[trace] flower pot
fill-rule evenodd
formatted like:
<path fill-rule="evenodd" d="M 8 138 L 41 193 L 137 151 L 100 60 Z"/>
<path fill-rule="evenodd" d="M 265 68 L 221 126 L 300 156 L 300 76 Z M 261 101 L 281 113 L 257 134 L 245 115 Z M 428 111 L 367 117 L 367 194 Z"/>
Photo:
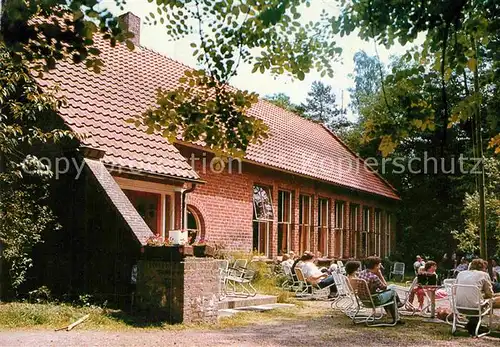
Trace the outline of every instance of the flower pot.
<path fill-rule="evenodd" d="M 207 245 L 194 245 L 193 248 L 194 252 L 194 256 L 199 257 L 213 257 L 215 252 L 215 251 L 214 247 Z"/>
<path fill-rule="evenodd" d="M 191 246 L 179 245 L 172 245 L 170 246 L 145 246 L 144 249 L 143 258 L 147 260 L 172 261 L 180 261 L 187 256 L 193 256 L 193 249 Z"/>

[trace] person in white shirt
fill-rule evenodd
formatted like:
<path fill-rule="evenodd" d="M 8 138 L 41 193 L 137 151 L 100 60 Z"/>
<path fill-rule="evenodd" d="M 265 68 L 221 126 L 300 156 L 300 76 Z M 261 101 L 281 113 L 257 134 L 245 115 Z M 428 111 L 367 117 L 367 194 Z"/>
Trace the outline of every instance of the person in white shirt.
<path fill-rule="evenodd" d="M 289 273 L 291 272 L 291 268 L 293 264 L 294 261 L 291 259 L 290 258 L 289 254 L 285 254 L 282 256 L 282 260 L 281 265 L 285 273 Z"/>
<path fill-rule="evenodd" d="M 488 263 L 482 259 L 474 259 L 471 263 L 468 270 L 461 271 L 457 276 L 456 284 L 473 285 L 480 289 L 484 299 L 488 299 L 493 298 L 493 308 L 500 308 L 500 294 L 496 295 L 493 293 L 492 284 L 490 277 L 487 272 L 488 268 Z M 458 287 L 455 298 L 457 307 L 477 307 L 478 303 L 476 299 L 475 293 L 472 289 Z M 474 335 L 476 327 L 478 323 L 478 317 L 470 317 L 466 327 L 471 335 Z M 480 328 L 479 333 L 483 332 Z"/>
<path fill-rule="evenodd" d="M 418 272 L 420 268 L 425 266 L 425 262 L 420 255 L 418 255 L 416 256 L 416 260 L 413 265 L 413 267 L 416 275 Z"/>
<path fill-rule="evenodd" d="M 319 286 L 320 288 L 324 288 L 330 286 L 330 293 L 329 297 L 335 296 L 336 292 L 336 288 L 334 284 L 333 276 L 327 274 L 321 271 L 314 263 L 314 255 L 311 253 L 305 253 L 301 258 L 303 265 L 301 269 L 305 279 L 311 284 Z"/>

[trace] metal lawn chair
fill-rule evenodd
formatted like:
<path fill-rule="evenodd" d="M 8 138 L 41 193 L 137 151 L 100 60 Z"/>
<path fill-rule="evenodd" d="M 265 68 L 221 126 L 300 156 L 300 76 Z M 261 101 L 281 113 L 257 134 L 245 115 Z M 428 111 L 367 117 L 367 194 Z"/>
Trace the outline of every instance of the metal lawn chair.
<path fill-rule="evenodd" d="M 358 303 L 358 307 L 352 318 L 353 322 L 357 324 L 360 323 L 364 323 L 368 326 L 372 327 L 385 326 L 395 326 L 400 318 L 395 295 L 389 302 L 383 304 L 379 304 L 374 301 L 374 297 L 378 294 L 371 294 L 367 283 L 364 279 L 355 278 L 357 279 L 353 279 L 355 289 L 353 288 Z M 384 316 L 384 312 L 377 314 L 377 309 L 393 305 L 396 317 L 393 317 L 393 323 L 387 323 L 385 322 L 377 323 L 375 322 Z M 362 308 L 365 308 L 371 311 L 367 314 L 361 312 Z"/>
<path fill-rule="evenodd" d="M 345 275 L 334 273 L 333 275 L 336 287 L 337 287 L 337 296 L 330 306 L 333 308 L 338 309 L 349 317 L 351 318 L 355 313 L 360 311 L 357 306 L 357 302 L 355 294 L 350 285 L 348 279 Z"/>
<path fill-rule="evenodd" d="M 457 327 L 461 327 L 466 320 L 466 317 L 478 317 L 478 322 L 475 329 L 475 337 L 481 337 L 491 333 L 491 327 L 493 311 L 491 299 L 483 299 L 480 289 L 476 285 L 454 284 L 452 287 L 452 310 L 453 314 L 452 335 L 456 332 Z M 459 302 L 457 302 L 457 295 L 467 295 L 468 302 L 472 299 L 475 303 L 474 305 L 465 306 Z M 489 316 L 488 327 L 488 331 L 482 334 L 478 334 L 479 329 L 483 320 L 487 316 Z"/>
<path fill-rule="evenodd" d="M 297 267 L 295 267 L 295 273 L 297 278 L 298 286 L 295 292 L 296 296 L 301 297 L 307 296 L 311 296 L 312 290 L 312 286 L 306 280 L 301 269 Z"/>
<path fill-rule="evenodd" d="M 228 269 L 228 271 L 225 280 L 226 295 L 235 296 L 241 296 L 246 297 L 250 296 L 254 296 L 258 293 L 251 283 L 255 274 L 254 270 L 242 268 L 236 268 L 232 267 Z"/>
<path fill-rule="evenodd" d="M 227 260 L 218 260 L 219 270 L 219 300 L 223 300 L 226 296 L 226 277 L 227 277 L 229 261 Z"/>
<path fill-rule="evenodd" d="M 393 265 L 391 272 L 390 270 L 389 278 L 391 278 L 395 276 L 401 276 L 401 281 L 403 281 L 405 274 L 405 263 L 399 262 L 395 262 Z"/>
<path fill-rule="evenodd" d="M 246 259 L 236 259 L 232 266 L 232 268 L 238 269 L 239 268 L 245 269 L 247 266 L 248 260 Z"/>

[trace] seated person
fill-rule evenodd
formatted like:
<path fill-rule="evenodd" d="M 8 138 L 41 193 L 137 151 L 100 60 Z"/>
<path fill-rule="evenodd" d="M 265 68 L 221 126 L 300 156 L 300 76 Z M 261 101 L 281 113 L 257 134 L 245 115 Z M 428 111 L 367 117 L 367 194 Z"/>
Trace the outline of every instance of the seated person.
<path fill-rule="evenodd" d="M 409 303 L 413 305 L 414 298 L 416 294 L 419 304 L 418 310 L 422 310 L 425 298 L 425 291 L 420 283 L 416 285 L 418 286 L 413 289 L 408 298 Z M 432 261 L 427 261 L 424 267 L 419 268 L 417 276 L 426 275 L 436 275 L 437 266 L 436 262 Z"/>
<path fill-rule="evenodd" d="M 339 268 L 337 264 L 334 262 L 332 262 L 327 272 L 330 274 L 334 273 L 338 273 L 339 272 Z"/>
<path fill-rule="evenodd" d="M 281 265 L 283 269 L 284 272 L 287 273 L 291 272 L 291 268 L 294 262 L 290 257 L 289 254 L 284 254 L 282 257 Z"/>
<path fill-rule="evenodd" d="M 492 271 L 495 273 L 497 278 L 500 277 L 500 265 L 498 265 L 497 261 L 495 259 L 491 259 L 492 267 Z"/>
<path fill-rule="evenodd" d="M 419 269 L 424 266 L 425 266 L 425 262 L 424 261 L 420 255 L 417 255 L 416 257 L 416 261 L 413 263 L 413 267 L 416 275 L 417 274 L 418 274 Z"/>
<path fill-rule="evenodd" d="M 468 270 L 469 264 L 468 260 L 464 257 L 462 257 L 459 265 L 456 267 L 455 272 L 459 272 L 463 271 Z"/>
<path fill-rule="evenodd" d="M 383 304 L 395 300 L 398 307 L 402 305 L 397 294 L 393 288 L 389 288 L 381 271 L 381 258 L 372 256 L 367 258 L 366 259 L 366 270 L 361 271 L 358 276 L 358 278 L 363 279 L 367 282 L 370 293 L 363 293 L 363 291 L 357 291 L 361 299 L 365 299 L 363 295 L 377 295 L 377 304 Z M 393 324 L 396 317 L 395 307 L 392 305 L 383 307 L 386 311 L 393 319 Z M 399 324 L 405 324 L 400 318 L 397 322 Z"/>
<path fill-rule="evenodd" d="M 490 278 L 487 272 L 487 262 L 482 259 L 475 259 L 471 262 L 469 270 L 462 271 L 458 274 L 456 283 L 458 284 L 473 285 L 480 289 L 484 299 L 488 299 L 493 298 L 493 308 L 500 308 L 500 294 L 493 294 L 492 285 Z M 475 295 L 471 292 L 469 288 L 458 288 L 456 294 L 455 300 L 457 306 L 468 307 L 474 307 L 478 305 L 475 299 Z M 478 317 L 469 317 L 468 323 L 466 327 L 470 334 L 473 335 L 478 322 Z M 480 329 L 479 333 L 484 332 L 484 329 Z"/>
<path fill-rule="evenodd" d="M 361 263 L 358 261 L 351 261 L 351 260 L 346 263 L 345 267 L 346 275 L 349 281 L 349 284 L 352 290 L 354 288 L 354 284 L 351 280 L 355 278 L 358 278 L 357 273 L 361 267 Z"/>
<path fill-rule="evenodd" d="M 306 280 L 308 282 L 314 285 L 316 285 L 320 288 L 324 288 L 332 285 L 330 288 L 330 293 L 329 297 L 332 297 L 336 295 L 336 288 L 334 284 L 333 276 L 330 276 L 325 273 L 321 272 L 319 268 L 313 263 L 314 255 L 309 252 L 304 254 L 301 258 L 302 262 L 304 263 L 301 269 Z"/>
<path fill-rule="evenodd" d="M 496 260 L 494 259 L 490 259 L 491 265 L 491 271 L 490 276 L 493 282 L 493 289 L 494 293 L 499 293 L 500 291 L 500 266 L 498 266 Z"/>

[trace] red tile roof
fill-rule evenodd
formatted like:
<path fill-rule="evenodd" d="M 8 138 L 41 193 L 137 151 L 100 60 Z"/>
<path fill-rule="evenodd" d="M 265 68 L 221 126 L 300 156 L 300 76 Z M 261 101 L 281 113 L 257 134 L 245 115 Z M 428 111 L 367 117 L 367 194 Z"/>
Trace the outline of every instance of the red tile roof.
<path fill-rule="evenodd" d="M 156 100 L 156 88 L 173 86 L 186 69 L 175 62 L 149 50 L 141 49 L 131 52 L 123 45 L 113 48 L 100 40 L 96 40 L 105 64 L 100 74 L 92 73 L 82 64 L 76 65 L 65 62 L 58 64 L 57 69 L 46 75 L 45 80 L 39 81 L 43 85 L 57 83 L 61 88 L 62 93 L 67 99 L 67 106 L 62 108 L 60 112 L 66 122 L 74 132 L 84 136 L 83 145 L 102 150 L 106 153 L 102 160 L 107 165 L 117 169 L 138 170 L 143 173 L 156 174 L 189 180 L 199 180 L 199 176 L 173 145 L 159 135 L 149 135 L 125 121 L 131 117 L 141 113 Z"/>
<path fill-rule="evenodd" d="M 261 100 L 249 111 L 250 115 L 263 119 L 270 129 L 270 137 L 260 145 L 252 145 L 248 150 L 246 156 L 249 160 L 325 181 L 344 187 L 376 194 L 395 199 L 399 199 L 395 189 L 376 173 L 365 167 L 364 161 L 353 153 L 342 141 L 323 125 L 310 121 L 291 112 L 285 110 L 267 101 Z"/>
<path fill-rule="evenodd" d="M 105 66 L 100 74 L 91 73 L 82 65 L 77 66 L 62 62 L 57 69 L 49 74 L 50 82 L 58 82 L 68 101 L 68 106 L 61 110 L 63 117 L 75 132 L 89 135 L 84 141 L 90 146 L 103 149 L 106 153 L 103 160 L 106 164 L 153 173 L 189 179 L 200 178 L 173 145 L 159 135 L 149 135 L 124 121 L 132 116 L 140 113 L 155 102 L 156 88 L 172 88 L 176 86 L 178 79 L 188 67 L 150 50 L 138 47 L 132 53 L 123 44 L 113 48 L 97 40 Z M 337 185 L 398 200 L 396 191 L 376 173 L 364 169 L 362 160 L 356 156 L 334 135 L 324 127 L 278 107 L 266 101 L 260 101 L 250 109 L 250 115 L 263 119 L 270 126 L 270 137 L 261 146 L 253 145 L 249 147 L 246 157 L 249 161 L 328 182 Z"/>

